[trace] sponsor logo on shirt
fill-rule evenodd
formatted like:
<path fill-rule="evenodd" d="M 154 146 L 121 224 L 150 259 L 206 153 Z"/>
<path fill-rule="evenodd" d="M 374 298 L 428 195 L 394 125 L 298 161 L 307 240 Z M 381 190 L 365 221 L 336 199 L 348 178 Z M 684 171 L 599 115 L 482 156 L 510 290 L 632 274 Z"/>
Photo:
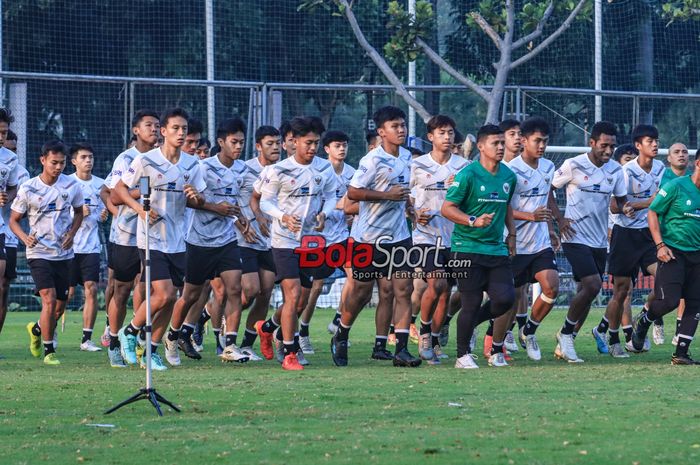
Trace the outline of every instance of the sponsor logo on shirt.
<path fill-rule="evenodd" d="M 660 189 L 658 193 L 660 195 L 663 197 L 666 197 L 667 196 L 667 192 L 663 189 Z"/>
<path fill-rule="evenodd" d="M 227 195 L 231 195 L 232 193 L 232 188 L 228 187 L 224 189 L 225 194 Z"/>
<path fill-rule="evenodd" d="M 168 181 L 166 190 L 175 190 L 176 188 L 176 183 L 174 182 L 169 182 Z"/>

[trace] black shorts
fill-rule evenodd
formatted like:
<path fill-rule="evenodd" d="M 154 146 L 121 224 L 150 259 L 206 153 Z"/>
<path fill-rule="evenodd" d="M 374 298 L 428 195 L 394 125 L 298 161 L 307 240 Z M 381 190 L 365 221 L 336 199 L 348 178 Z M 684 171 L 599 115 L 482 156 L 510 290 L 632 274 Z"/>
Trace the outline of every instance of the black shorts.
<path fill-rule="evenodd" d="M 186 263 L 186 252 L 168 254 L 154 250 L 150 250 L 151 272 L 151 282 L 166 280 L 171 280 L 174 286 L 179 288 L 184 286 L 184 279 Z M 142 262 L 145 262 L 145 250 L 138 249 Z M 141 273 L 140 281 L 145 283 L 145 273 Z"/>
<path fill-rule="evenodd" d="M 681 297 L 687 301 L 693 301 L 697 303 L 700 299 L 700 251 L 694 252 L 686 252 L 670 247 L 675 259 L 665 263 L 659 262 L 655 277 L 654 292 L 656 299 L 662 299 L 665 294 L 664 287 L 670 285 L 681 285 Z M 697 309 L 691 309 L 690 310 L 697 311 Z"/>
<path fill-rule="evenodd" d="M 100 260 L 100 253 L 93 253 L 91 254 L 75 254 L 74 258 L 71 264 L 70 277 L 70 286 L 74 287 L 78 285 L 84 285 L 85 282 L 99 282 Z"/>
<path fill-rule="evenodd" d="M 564 253 L 572 268 L 574 278 L 577 282 L 588 276 L 597 275 L 602 279 L 605 269 L 607 254 L 606 248 L 594 248 L 586 245 L 575 243 L 563 243 L 562 246 Z"/>
<path fill-rule="evenodd" d="M 68 296 L 70 269 L 71 260 L 64 260 L 54 261 L 43 259 L 29 259 L 28 263 L 30 271 L 36 290 L 40 291 L 44 289 L 55 289 L 57 300 L 66 301 Z"/>
<path fill-rule="evenodd" d="M 274 261 L 271 250 L 261 250 L 245 247 L 240 247 L 240 251 L 242 268 L 242 274 L 253 273 L 258 273 L 260 269 L 276 272 L 275 262 Z"/>
<path fill-rule="evenodd" d="M 401 241 L 393 243 L 381 243 L 377 245 L 369 243 L 365 243 L 355 242 L 353 248 L 353 257 L 352 264 L 353 278 L 361 282 L 367 282 L 388 277 L 391 269 L 391 273 L 406 273 L 414 271 L 410 266 L 410 257 L 406 256 L 412 247 L 412 239 L 408 238 Z M 360 253 L 364 256 L 371 258 L 371 262 L 357 259 Z M 369 248 L 372 254 L 367 254 L 359 251 Z M 394 266 L 392 266 L 390 257 L 393 255 Z"/>
<path fill-rule="evenodd" d="M 304 269 L 300 267 L 300 255 L 295 252 L 294 249 L 278 248 L 273 248 L 271 252 L 273 256 L 275 265 L 277 269 L 275 279 L 277 284 L 286 279 L 299 279 L 303 288 L 311 288 L 313 279 L 309 269 Z"/>
<path fill-rule="evenodd" d="M 343 274 L 345 274 L 344 270 L 347 260 L 345 256 L 347 249 L 347 240 L 338 243 L 332 244 L 322 250 L 322 255 L 326 258 L 321 265 L 310 270 L 310 274 L 314 280 L 324 280 L 334 274 L 338 270 L 343 271 Z"/>
<path fill-rule="evenodd" d="M 505 284 L 514 287 L 513 280 L 513 274 L 511 264 L 510 257 L 470 253 L 453 252 L 450 257 L 453 265 L 452 269 L 457 277 L 457 281 L 458 289 L 462 292 L 484 292 L 495 283 Z"/>
<path fill-rule="evenodd" d="M 132 282 L 141 271 L 142 264 L 138 247 L 118 245 L 120 244 L 112 244 L 110 253 L 111 261 L 110 267 L 113 271 L 113 278 L 118 281 L 123 282 Z"/>
<path fill-rule="evenodd" d="M 534 254 L 519 254 L 512 258 L 512 266 L 514 278 L 514 284 L 516 288 L 527 284 L 536 282 L 535 275 L 541 271 L 546 270 L 558 270 L 555 254 L 551 247 L 540 251 Z"/>
<path fill-rule="evenodd" d="M 17 276 L 17 247 L 5 247 L 6 261 L 5 272 L 4 277 L 9 280 L 14 280 Z"/>
<path fill-rule="evenodd" d="M 614 225 L 611 236 L 610 245 L 610 253 L 608 259 L 608 274 L 614 276 L 636 278 L 641 270 L 645 275 L 649 275 L 647 268 L 651 265 L 657 262 L 656 251 L 656 247 L 650 232 L 649 228 L 635 229 L 622 227 L 618 225 Z"/>
<path fill-rule="evenodd" d="M 223 246 L 217 247 L 204 247 L 186 243 L 186 263 L 185 282 L 195 285 L 202 285 L 208 280 L 210 280 L 224 272 L 234 270 L 241 270 L 241 257 L 239 248 L 237 242 L 233 241 Z"/>

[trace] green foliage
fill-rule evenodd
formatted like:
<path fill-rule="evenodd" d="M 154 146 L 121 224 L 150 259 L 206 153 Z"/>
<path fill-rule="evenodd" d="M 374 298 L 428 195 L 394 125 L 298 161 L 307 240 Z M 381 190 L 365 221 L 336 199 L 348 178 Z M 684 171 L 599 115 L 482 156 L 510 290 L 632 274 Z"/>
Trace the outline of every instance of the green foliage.
<path fill-rule="evenodd" d="M 386 27 L 394 32 L 389 41 L 384 47 L 385 56 L 394 63 L 402 63 L 414 61 L 418 58 L 420 50 L 416 43 L 416 38 L 425 38 L 433 31 L 435 20 L 434 12 L 430 2 L 423 0 L 417 0 L 415 15 L 410 14 L 398 1 L 394 0 L 389 3 L 387 11 L 390 19 Z"/>
<path fill-rule="evenodd" d="M 670 23 L 674 21 L 700 20 L 700 0 L 679 0 L 677 1 L 670 1 L 662 3 L 661 8 L 662 15 Z"/>

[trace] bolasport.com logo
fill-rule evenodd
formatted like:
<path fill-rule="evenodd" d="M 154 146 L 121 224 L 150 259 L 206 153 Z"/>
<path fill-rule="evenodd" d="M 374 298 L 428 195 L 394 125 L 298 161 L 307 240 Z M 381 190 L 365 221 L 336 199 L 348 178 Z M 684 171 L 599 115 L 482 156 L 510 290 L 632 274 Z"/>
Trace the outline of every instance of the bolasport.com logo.
<path fill-rule="evenodd" d="M 363 280 L 386 278 L 424 278 L 427 274 L 426 270 L 430 270 L 429 276 L 434 278 L 457 279 L 468 277 L 471 260 L 453 258 L 446 253 L 447 249 L 439 237 L 435 245 L 415 245 L 407 246 L 390 242 L 393 236 L 381 236 L 373 243 L 359 243 L 350 238 L 344 242 L 327 245 L 324 237 L 315 235 L 301 237 L 301 245 L 293 250 L 300 258 L 300 267 L 304 269 L 324 267 L 333 268 L 352 268 L 353 278 Z"/>

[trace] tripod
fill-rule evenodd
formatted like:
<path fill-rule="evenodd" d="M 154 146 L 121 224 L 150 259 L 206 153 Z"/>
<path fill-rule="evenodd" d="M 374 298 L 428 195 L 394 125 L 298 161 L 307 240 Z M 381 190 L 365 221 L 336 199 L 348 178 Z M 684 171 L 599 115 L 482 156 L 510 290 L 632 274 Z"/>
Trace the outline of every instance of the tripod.
<path fill-rule="evenodd" d="M 150 298 L 151 292 L 151 274 L 149 230 L 150 222 L 150 177 L 144 176 L 139 179 L 139 187 L 143 202 L 143 209 L 146 213 L 145 224 L 145 282 L 146 316 L 146 324 L 144 329 L 146 334 L 146 349 L 145 353 L 146 361 L 146 387 L 140 389 L 137 393 L 106 411 L 105 414 L 109 414 L 124 406 L 140 400 L 148 400 L 156 410 L 159 416 L 163 416 L 160 404 L 161 402 L 177 412 L 182 411 L 168 400 L 158 393 L 153 386 L 152 379 L 151 352 L 152 335 L 151 304 Z"/>

